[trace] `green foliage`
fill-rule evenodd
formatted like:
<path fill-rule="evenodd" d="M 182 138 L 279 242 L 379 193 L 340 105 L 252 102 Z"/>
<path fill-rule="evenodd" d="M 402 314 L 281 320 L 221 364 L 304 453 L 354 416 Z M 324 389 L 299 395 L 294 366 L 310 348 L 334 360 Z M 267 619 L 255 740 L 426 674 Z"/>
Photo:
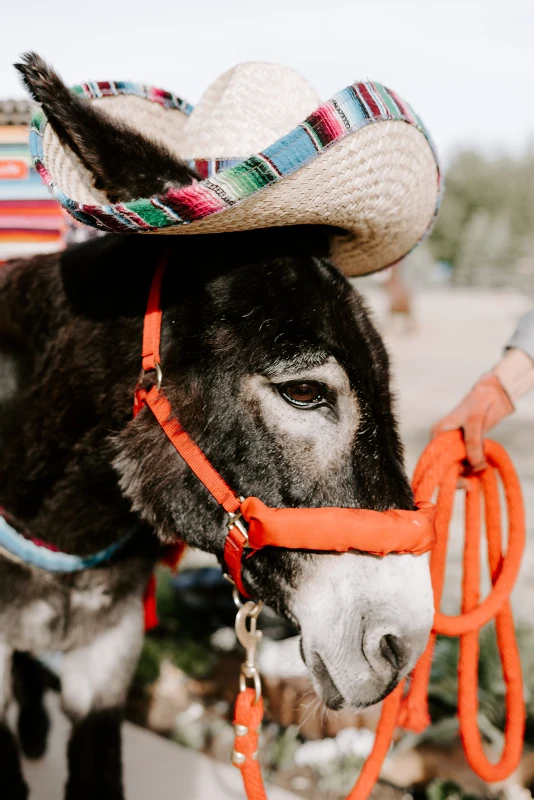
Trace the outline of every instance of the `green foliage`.
<path fill-rule="evenodd" d="M 474 796 L 466 794 L 457 784 L 449 780 L 446 781 L 435 779 L 426 786 L 426 797 L 430 800 L 475 800 Z"/>
<path fill-rule="evenodd" d="M 209 676 L 218 660 L 217 656 L 206 643 L 201 642 L 186 636 L 180 637 L 175 640 L 163 637 L 146 636 L 145 641 L 134 679 L 135 685 L 140 687 L 152 683 L 159 677 L 160 665 L 163 660 L 169 661 L 190 677 L 201 680 Z"/>
<path fill-rule="evenodd" d="M 195 621 L 183 610 L 171 584 L 172 576 L 168 569 L 159 569 L 157 577 L 157 604 L 160 628 L 146 637 L 134 679 L 134 684 L 139 687 L 145 686 L 155 681 L 159 675 L 161 662 L 165 659 L 171 662 L 189 676 L 198 679 L 204 679 L 209 675 L 218 661 L 218 657 L 211 646 L 209 639 L 209 631 L 199 631 Z"/>
<path fill-rule="evenodd" d="M 298 726 L 291 725 L 284 729 L 281 729 L 279 735 L 272 738 L 269 742 L 266 755 L 266 759 L 269 765 L 270 769 L 282 769 L 291 767 L 295 759 L 295 753 L 298 748 L 300 743 Z"/>
<path fill-rule="evenodd" d="M 454 277 L 457 282 L 469 284 L 479 282 L 479 272 L 487 276 L 492 272 L 526 269 L 521 260 L 534 258 L 534 150 L 516 158 L 508 157 L 488 158 L 474 151 L 463 151 L 456 155 L 445 174 L 445 191 L 437 223 L 428 241 L 429 248 L 435 259 L 450 263 L 454 268 Z M 527 268 L 534 272 L 534 267 L 531 262 Z"/>
<path fill-rule="evenodd" d="M 344 796 L 348 793 L 354 784 L 355 779 L 362 767 L 363 763 L 362 759 L 354 755 L 338 760 L 334 760 L 317 766 L 314 770 L 318 775 L 318 788 L 322 791 L 329 793 L 339 793 L 339 795 Z"/>
<path fill-rule="evenodd" d="M 160 665 L 162 656 L 160 647 L 152 638 L 145 637 L 142 653 L 138 662 L 134 678 L 134 685 L 138 687 L 143 687 L 155 682 L 159 676 L 160 672 Z"/>
<path fill-rule="evenodd" d="M 164 567 L 159 567 L 156 574 L 157 580 L 157 608 L 159 620 L 164 626 L 167 631 L 177 632 L 184 626 L 183 621 L 183 615 L 180 615 L 180 604 L 175 591 L 172 586 L 172 572 L 168 569 Z"/>
<path fill-rule="evenodd" d="M 429 687 L 429 702 L 433 724 L 419 737 L 406 736 L 401 742 L 401 750 L 422 740 L 445 746 L 453 741 L 457 734 L 457 667 L 459 651 L 458 639 L 438 636 Z M 501 747 L 505 718 L 505 698 L 506 692 L 494 628 L 490 625 L 484 628 L 480 637 L 480 653 L 478 673 L 479 725 L 485 739 Z M 517 633 L 526 687 L 527 723 L 526 743 L 534 747 L 534 637 L 531 629 L 519 629 Z"/>

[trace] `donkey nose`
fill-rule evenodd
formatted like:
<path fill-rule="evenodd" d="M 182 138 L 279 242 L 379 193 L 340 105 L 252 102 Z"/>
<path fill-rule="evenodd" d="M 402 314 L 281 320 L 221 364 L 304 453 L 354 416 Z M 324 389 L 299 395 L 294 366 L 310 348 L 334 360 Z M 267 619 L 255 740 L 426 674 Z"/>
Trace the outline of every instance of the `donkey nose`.
<path fill-rule="evenodd" d="M 397 673 L 401 671 L 405 667 L 409 660 L 410 654 L 410 650 L 399 637 L 393 634 L 384 634 L 380 641 L 380 651 L 385 660 L 390 664 Z"/>
<path fill-rule="evenodd" d="M 377 676 L 389 681 L 396 678 L 409 664 L 412 653 L 412 643 L 408 635 L 402 635 L 400 631 L 384 633 L 384 627 L 378 625 L 376 629 L 368 627 L 362 638 L 361 645 L 364 657 Z M 389 631 L 386 626 L 385 631 Z"/>

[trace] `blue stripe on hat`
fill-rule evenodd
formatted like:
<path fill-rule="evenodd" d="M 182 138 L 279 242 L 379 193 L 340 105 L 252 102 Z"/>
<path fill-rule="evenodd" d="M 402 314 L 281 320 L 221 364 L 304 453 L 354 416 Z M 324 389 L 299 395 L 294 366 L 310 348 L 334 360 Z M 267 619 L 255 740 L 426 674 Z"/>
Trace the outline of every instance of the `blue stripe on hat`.
<path fill-rule="evenodd" d="M 313 158 L 317 155 L 317 151 L 309 136 L 303 128 L 299 126 L 287 135 L 283 137 L 274 144 L 262 151 L 262 153 L 272 164 L 281 175 L 286 175 L 292 171 Z"/>

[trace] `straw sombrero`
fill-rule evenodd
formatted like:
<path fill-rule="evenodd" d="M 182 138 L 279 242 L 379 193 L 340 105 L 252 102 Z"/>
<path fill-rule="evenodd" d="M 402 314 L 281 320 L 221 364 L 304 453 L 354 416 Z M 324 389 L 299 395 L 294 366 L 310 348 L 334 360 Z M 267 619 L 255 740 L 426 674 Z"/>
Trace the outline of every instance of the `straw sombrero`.
<path fill-rule="evenodd" d="M 265 63 L 245 63 L 226 72 L 211 85 L 195 108 L 172 93 L 128 82 L 85 83 L 72 89 L 135 130 L 162 143 L 174 154 L 194 166 L 202 179 L 195 184 L 154 196 L 113 204 L 93 184 L 92 176 L 72 150 L 58 139 L 42 110 L 32 119 L 31 147 L 35 165 L 59 202 L 79 221 L 105 231 L 171 234 L 211 233 L 290 225 L 315 224 L 333 226 L 331 257 L 348 276 L 369 273 L 397 262 L 419 242 L 433 223 L 439 198 L 439 172 L 435 153 L 427 131 L 412 109 L 394 92 L 375 82 L 354 83 L 322 105 L 311 84 L 292 69 Z"/>

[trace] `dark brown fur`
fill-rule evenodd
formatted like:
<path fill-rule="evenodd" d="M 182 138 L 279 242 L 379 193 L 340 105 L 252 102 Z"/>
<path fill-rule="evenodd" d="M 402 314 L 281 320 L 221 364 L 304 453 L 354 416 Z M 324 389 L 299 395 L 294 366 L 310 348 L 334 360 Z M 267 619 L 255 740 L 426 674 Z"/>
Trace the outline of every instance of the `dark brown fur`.
<path fill-rule="evenodd" d="M 87 555 L 132 532 L 131 543 L 108 565 L 82 574 L 50 576 L 0 559 L 0 639 L 17 649 L 25 609 L 45 602 L 48 640 L 68 651 L 85 646 L 116 627 L 129 608 L 140 608 L 140 599 L 162 543 L 182 537 L 189 543 L 221 556 L 225 533 L 223 513 L 181 460 L 146 409 L 132 421 L 132 398 L 139 371 L 144 308 L 154 268 L 164 247 L 170 255 L 163 287 L 162 357 L 166 393 L 182 423 L 233 488 L 242 495 L 255 494 L 272 506 L 344 505 L 377 509 L 412 507 L 412 500 L 391 408 L 387 355 L 360 298 L 326 258 L 329 240 L 323 230 L 295 228 L 203 237 L 104 237 L 60 253 L 7 264 L 0 273 L 0 501 L 31 534 L 71 553 Z M 305 367 L 320 364 L 332 356 L 343 367 L 359 404 L 361 425 L 345 457 L 327 477 L 318 474 L 305 452 L 294 453 L 265 425 L 257 408 L 246 404 L 239 388 L 247 375 L 269 375 L 281 360 Z M 92 170 L 97 184 L 116 199 L 131 199 L 190 181 L 192 172 L 162 149 L 136 135 L 68 92 L 55 73 L 31 53 L 19 67 L 34 97 L 42 103 L 52 126 Z M 99 796 L 99 800 L 121 800 L 119 702 L 111 690 L 98 709 L 83 713 L 66 703 L 74 725 L 69 751 L 68 800 Z M 251 591 L 282 613 L 307 555 L 267 550 L 247 562 L 244 578 Z M 0 766 L 3 799 L 18 800 L 26 795 L 7 729 L 1 729 Z M 73 593 L 90 593 L 100 586 L 110 603 L 96 612 L 72 606 Z M 27 731 L 21 738 L 27 752 L 43 749 L 46 723 L 36 710 L 34 719 L 44 732 L 33 742 Z M 21 686 L 18 693 L 24 713 L 31 716 L 25 697 L 41 698 L 40 687 Z M 124 671 L 126 685 L 133 665 L 125 658 Z"/>

